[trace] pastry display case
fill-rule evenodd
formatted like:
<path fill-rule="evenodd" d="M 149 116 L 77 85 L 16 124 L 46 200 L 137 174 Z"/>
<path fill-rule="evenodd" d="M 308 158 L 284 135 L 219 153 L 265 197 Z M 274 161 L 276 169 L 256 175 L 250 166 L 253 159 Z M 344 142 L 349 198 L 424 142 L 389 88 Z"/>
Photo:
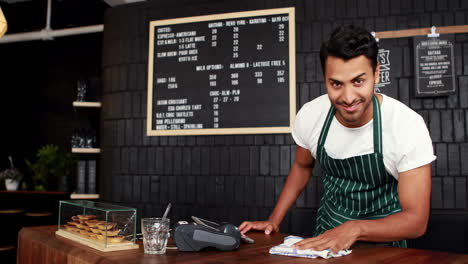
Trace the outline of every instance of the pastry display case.
<path fill-rule="evenodd" d="M 136 243 L 136 227 L 137 209 L 112 204 L 83 200 L 60 201 L 59 208 L 59 218 L 57 235 L 66 238 L 102 251 L 112 251 L 139 248 Z"/>

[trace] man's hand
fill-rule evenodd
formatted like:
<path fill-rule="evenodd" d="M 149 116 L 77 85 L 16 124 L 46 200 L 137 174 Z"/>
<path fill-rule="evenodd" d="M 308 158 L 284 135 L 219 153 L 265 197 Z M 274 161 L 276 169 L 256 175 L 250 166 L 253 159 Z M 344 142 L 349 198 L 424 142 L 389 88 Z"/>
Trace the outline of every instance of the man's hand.
<path fill-rule="evenodd" d="M 239 227 L 241 234 L 245 234 L 247 232 L 252 229 L 255 230 L 264 230 L 267 235 L 271 233 L 272 231 L 277 232 L 279 231 L 279 228 L 277 224 L 271 221 L 256 221 L 252 222 L 248 221 L 244 221 Z"/>
<path fill-rule="evenodd" d="M 350 248 L 355 242 L 358 238 L 360 234 L 360 229 L 357 221 L 349 221 L 335 228 L 328 230 L 322 234 L 318 236 L 302 240 L 298 242 L 293 245 L 295 248 L 303 250 L 306 249 L 312 249 L 318 251 L 324 250 L 330 248 L 333 253 L 337 253 L 341 250 Z"/>

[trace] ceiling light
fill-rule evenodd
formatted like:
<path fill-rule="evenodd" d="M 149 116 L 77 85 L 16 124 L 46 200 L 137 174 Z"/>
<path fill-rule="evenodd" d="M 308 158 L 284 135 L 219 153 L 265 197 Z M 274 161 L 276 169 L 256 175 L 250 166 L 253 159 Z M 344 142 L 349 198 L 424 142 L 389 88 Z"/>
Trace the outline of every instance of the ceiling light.
<path fill-rule="evenodd" d="M 2 11 L 1 6 L 0 8 L 0 37 L 1 37 L 6 33 L 7 29 L 7 23 Z"/>
<path fill-rule="evenodd" d="M 147 1 L 145 0 L 104 0 L 108 5 L 112 7 L 118 5 L 128 4 L 138 2 Z"/>

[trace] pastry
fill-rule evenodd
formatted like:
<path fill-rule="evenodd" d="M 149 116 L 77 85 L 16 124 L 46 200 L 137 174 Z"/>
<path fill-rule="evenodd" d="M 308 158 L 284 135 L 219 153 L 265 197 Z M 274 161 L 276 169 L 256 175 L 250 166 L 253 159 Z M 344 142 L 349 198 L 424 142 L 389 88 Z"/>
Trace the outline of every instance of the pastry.
<path fill-rule="evenodd" d="M 91 228 L 91 232 L 97 234 L 101 234 L 101 231 L 99 229 L 95 228 Z"/>
<path fill-rule="evenodd" d="M 96 226 L 98 224 L 103 222 L 104 221 L 94 220 L 86 220 L 85 222 L 87 226 L 92 227 L 92 228 Z"/>
<path fill-rule="evenodd" d="M 116 223 L 108 222 L 107 224 L 105 223 L 101 223 L 97 224 L 97 226 L 100 230 L 104 230 L 108 229 L 106 230 L 112 229 L 117 225 Z"/>
<path fill-rule="evenodd" d="M 105 236 L 100 234 L 96 234 L 96 238 L 99 240 L 104 240 L 105 238 Z"/>
<path fill-rule="evenodd" d="M 80 220 L 90 220 L 96 218 L 96 215 L 77 215 Z"/>
<path fill-rule="evenodd" d="M 108 237 L 114 236 L 117 236 L 120 232 L 122 230 L 118 229 L 116 230 L 100 230 L 100 231 L 102 235 L 106 235 L 106 232 Z"/>
<path fill-rule="evenodd" d="M 68 221 L 67 224 L 71 226 L 76 226 L 77 223 L 72 221 Z"/>
<path fill-rule="evenodd" d="M 75 222 L 79 222 L 79 220 L 78 216 L 72 216 L 71 219 Z"/>
<path fill-rule="evenodd" d="M 75 227 L 71 225 L 63 225 L 63 228 L 68 231 L 72 231 L 72 227 L 73 228 Z"/>
<path fill-rule="evenodd" d="M 118 243 L 123 241 L 124 237 L 125 236 L 115 236 L 113 237 L 108 237 L 107 240 L 108 242 L 113 243 Z"/>
<path fill-rule="evenodd" d="M 75 223 L 75 226 L 80 229 L 84 229 L 84 225 L 80 223 Z"/>

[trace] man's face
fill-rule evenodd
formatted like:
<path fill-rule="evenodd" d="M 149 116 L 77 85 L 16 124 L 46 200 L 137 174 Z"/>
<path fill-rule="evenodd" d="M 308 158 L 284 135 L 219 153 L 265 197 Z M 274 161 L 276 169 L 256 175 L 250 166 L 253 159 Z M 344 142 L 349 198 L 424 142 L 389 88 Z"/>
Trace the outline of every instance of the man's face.
<path fill-rule="evenodd" d="M 340 123 L 347 127 L 359 127 L 371 120 L 373 111 L 371 102 L 374 92 L 374 86 L 378 81 L 378 66 L 374 73 L 370 61 L 363 55 L 362 55 L 346 61 L 340 58 L 331 56 L 327 57 L 325 65 L 325 81 L 329 98 L 336 109 L 336 117 Z"/>

